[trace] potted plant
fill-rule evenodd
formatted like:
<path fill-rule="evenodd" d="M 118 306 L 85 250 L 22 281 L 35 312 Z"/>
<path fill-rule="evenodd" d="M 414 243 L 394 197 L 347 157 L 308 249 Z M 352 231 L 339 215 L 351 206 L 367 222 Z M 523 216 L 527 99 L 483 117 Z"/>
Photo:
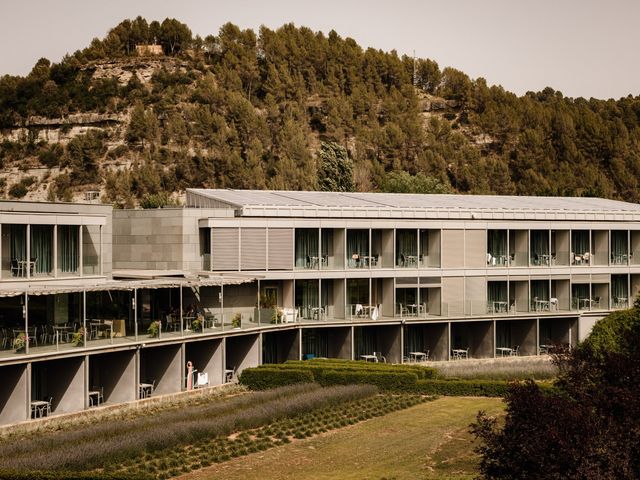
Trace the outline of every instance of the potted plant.
<path fill-rule="evenodd" d="M 73 346 L 84 346 L 85 338 L 85 333 L 84 328 L 80 328 L 75 332 L 73 333 L 71 342 Z"/>
<path fill-rule="evenodd" d="M 160 321 L 155 320 L 157 321 L 152 321 L 147 330 L 147 334 L 148 333 L 150 337 L 158 337 L 161 329 L 161 325 Z"/>
<path fill-rule="evenodd" d="M 237 329 L 241 328 L 241 313 L 237 313 L 232 317 L 231 324 L 233 328 Z"/>
<path fill-rule="evenodd" d="M 274 307 L 272 311 L 271 322 L 272 323 L 282 323 L 283 311 L 283 310 L 277 307 Z"/>
<path fill-rule="evenodd" d="M 24 332 L 18 334 L 16 338 L 13 341 L 13 348 L 15 349 L 16 353 L 20 353 L 24 351 L 26 347 L 26 336 Z"/>
<path fill-rule="evenodd" d="M 202 329 L 204 319 L 203 315 L 199 314 L 198 314 L 194 320 L 192 322 L 191 326 L 194 331 L 203 330 L 203 327 Z"/>

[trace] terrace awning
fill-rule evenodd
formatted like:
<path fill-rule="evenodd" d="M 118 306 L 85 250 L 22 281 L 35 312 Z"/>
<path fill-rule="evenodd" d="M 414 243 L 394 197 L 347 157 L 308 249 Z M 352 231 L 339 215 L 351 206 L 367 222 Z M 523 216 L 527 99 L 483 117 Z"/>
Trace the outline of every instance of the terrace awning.
<path fill-rule="evenodd" d="M 187 278 L 181 277 L 154 278 L 149 280 L 138 279 L 134 280 L 115 280 L 92 284 L 63 285 L 59 284 L 55 285 L 27 285 L 21 289 L 16 287 L 4 289 L 0 288 L 0 297 L 12 297 L 24 295 L 49 295 L 80 292 L 111 291 L 131 291 L 137 289 L 179 288 L 183 287 L 194 288 L 210 286 L 236 285 L 253 282 L 257 278 L 244 276 L 210 275 L 212 276 Z"/>

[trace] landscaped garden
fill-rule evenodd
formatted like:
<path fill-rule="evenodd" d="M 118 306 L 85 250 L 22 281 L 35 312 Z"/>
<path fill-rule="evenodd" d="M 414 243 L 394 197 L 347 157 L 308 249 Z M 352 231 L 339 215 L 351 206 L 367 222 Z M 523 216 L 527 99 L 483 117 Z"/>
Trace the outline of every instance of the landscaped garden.
<path fill-rule="evenodd" d="M 94 418 L 80 418 L 30 432 L 15 433 L 0 439 L 0 465 L 15 478 L 170 478 L 311 437 L 323 436 L 363 421 L 431 402 L 439 395 L 450 396 L 503 397 L 510 384 L 502 378 L 515 378 L 513 373 L 489 380 L 476 368 L 479 379 L 457 376 L 436 368 L 416 364 L 393 365 L 355 361 L 315 359 L 308 361 L 294 361 L 244 370 L 240 377 L 241 386 L 230 389 L 227 394 L 206 395 L 168 405 Z M 480 406 L 472 407 L 473 415 L 466 411 L 455 423 L 458 433 L 463 418 L 465 430 Z M 518 366 L 515 371 L 536 379 L 529 371 Z M 399 423 L 388 427 L 401 431 L 407 426 Z M 491 405 L 495 411 L 502 402 L 497 397 Z"/>
<path fill-rule="evenodd" d="M 0 461 L 3 469 L 22 472 L 48 471 L 70 476 L 82 472 L 92 472 L 97 479 L 100 474 L 110 478 L 167 478 L 240 456 L 263 450 L 376 417 L 426 401 L 427 397 L 412 394 L 392 395 L 388 394 L 380 395 L 377 388 L 369 385 L 349 385 L 324 388 L 316 384 L 303 384 L 215 399 L 215 403 L 194 405 L 187 408 L 171 409 L 115 422 L 94 422 L 75 429 L 70 425 L 59 431 L 40 432 L 6 439 L 0 443 Z"/>

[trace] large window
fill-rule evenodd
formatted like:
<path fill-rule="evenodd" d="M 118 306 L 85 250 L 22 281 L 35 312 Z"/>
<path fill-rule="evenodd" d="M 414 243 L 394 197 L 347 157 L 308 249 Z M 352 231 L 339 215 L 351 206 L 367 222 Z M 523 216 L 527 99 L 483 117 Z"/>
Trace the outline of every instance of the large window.
<path fill-rule="evenodd" d="M 58 269 L 60 274 L 77 274 L 79 271 L 79 226 L 75 225 L 58 225 Z"/>
<path fill-rule="evenodd" d="M 354 268 L 359 268 L 368 266 L 369 254 L 369 230 L 348 230 L 347 235 L 347 258 L 349 267 Z"/>
<path fill-rule="evenodd" d="M 487 230 L 487 262 L 488 266 L 506 266 L 508 263 L 507 240 L 507 230 Z"/>
<path fill-rule="evenodd" d="M 31 225 L 30 249 L 30 253 L 32 265 L 32 271 L 35 275 L 42 274 L 48 274 L 52 272 L 53 268 L 53 226 L 49 225 Z"/>
<path fill-rule="evenodd" d="M 396 265 L 400 267 L 417 267 L 418 265 L 417 230 L 408 230 L 400 229 L 396 231 Z"/>
<path fill-rule="evenodd" d="M 296 268 L 318 268 L 320 263 L 319 252 L 319 233 L 318 229 L 303 229 L 295 229 L 295 264 Z"/>

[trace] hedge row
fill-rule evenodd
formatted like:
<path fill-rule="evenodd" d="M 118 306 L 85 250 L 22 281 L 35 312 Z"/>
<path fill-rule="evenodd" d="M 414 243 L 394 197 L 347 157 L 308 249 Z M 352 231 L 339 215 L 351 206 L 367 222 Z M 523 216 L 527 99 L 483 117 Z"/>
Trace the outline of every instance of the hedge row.
<path fill-rule="evenodd" d="M 315 381 L 313 373 L 309 370 L 297 369 L 288 369 L 268 368 L 272 365 L 268 365 L 258 368 L 250 368 L 243 370 L 239 378 L 240 383 L 246 386 L 252 390 L 263 390 L 301 383 L 312 383 Z"/>
<path fill-rule="evenodd" d="M 479 380 L 418 380 L 414 386 L 412 392 L 429 395 L 454 396 L 470 396 L 493 397 L 502 397 L 506 395 L 509 387 L 509 383 L 505 381 Z"/>
<path fill-rule="evenodd" d="M 316 359 L 308 361 L 288 361 L 283 364 L 269 365 L 269 367 L 284 368 L 295 368 L 312 369 L 314 372 L 320 369 L 360 371 L 401 372 L 409 372 L 413 373 L 420 379 L 425 379 L 436 378 L 438 372 L 434 368 L 415 365 L 410 365 L 404 364 L 400 365 L 396 365 L 381 363 L 374 363 L 361 361 L 339 360 L 325 360 Z"/>
<path fill-rule="evenodd" d="M 267 365 L 255 368 L 245 369 L 240 377 L 240 382 L 252 390 L 263 390 L 296 383 L 316 382 L 323 386 L 358 384 L 367 384 L 376 386 L 382 391 L 398 393 L 410 393 L 430 395 L 455 396 L 471 396 L 502 397 L 507 393 L 509 385 L 507 381 L 473 380 L 447 380 L 419 379 L 415 373 L 407 371 L 380 371 L 352 370 L 335 366 L 331 368 L 315 368 L 311 365 L 306 369 L 299 365 L 297 369 L 292 366 L 286 368 L 281 365 Z"/>
<path fill-rule="evenodd" d="M 152 480 L 154 476 L 148 475 L 116 473 L 100 473 L 84 472 L 62 471 L 10 471 L 0 470 L 0 479 L 5 480 Z"/>

